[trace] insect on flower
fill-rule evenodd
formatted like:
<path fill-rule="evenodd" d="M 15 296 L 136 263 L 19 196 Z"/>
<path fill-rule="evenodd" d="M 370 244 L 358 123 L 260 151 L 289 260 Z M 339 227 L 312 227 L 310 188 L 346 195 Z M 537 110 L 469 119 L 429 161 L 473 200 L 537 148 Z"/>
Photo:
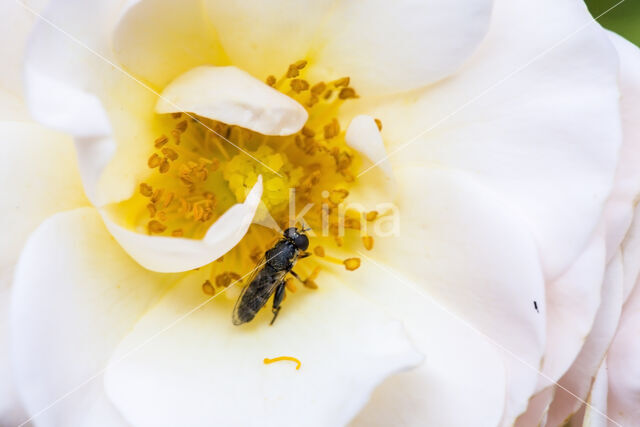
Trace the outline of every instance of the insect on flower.
<path fill-rule="evenodd" d="M 271 249 L 267 250 L 262 260 L 258 263 L 258 267 L 248 281 L 248 285 L 243 290 L 234 307 L 232 319 L 234 325 L 239 325 L 251 321 L 259 310 L 265 305 L 272 294 L 274 294 L 272 311 L 274 315 L 270 323 L 273 324 L 276 319 L 281 308 L 281 304 L 285 295 L 285 277 L 289 272 L 298 280 L 303 281 L 292 269 L 297 261 L 310 255 L 306 250 L 309 246 L 309 240 L 304 232 L 308 230 L 291 227 L 284 231 L 283 236 Z"/>

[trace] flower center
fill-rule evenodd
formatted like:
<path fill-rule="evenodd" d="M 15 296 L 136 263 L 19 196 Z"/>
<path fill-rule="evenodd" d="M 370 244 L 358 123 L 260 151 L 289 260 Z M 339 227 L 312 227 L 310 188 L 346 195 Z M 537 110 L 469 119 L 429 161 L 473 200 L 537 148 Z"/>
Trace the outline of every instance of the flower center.
<path fill-rule="evenodd" d="M 286 136 L 268 136 L 243 128 L 202 117 L 176 113 L 159 116 L 163 131 L 153 142 L 154 151 L 147 160 L 150 173 L 134 196 L 116 207 L 116 213 L 138 232 L 175 237 L 202 238 L 212 223 L 234 204 L 242 202 L 261 175 L 263 179 L 262 204 L 245 238 L 229 253 L 210 265 L 212 273 L 202 286 L 205 293 L 212 294 L 228 286 L 250 270 L 281 235 L 278 230 L 260 225 L 269 219 L 282 229 L 295 225 L 296 217 L 302 213 L 304 224 L 326 236 L 338 246 L 344 245 L 345 229 L 360 230 L 362 221 L 374 221 L 377 212 L 341 211 L 361 163 L 358 153 L 345 143 L 345 131 L 336 117 L 342 103 L 358 96 L 347 77 L 329 83 L 321 82 L 313 84 L 304 79 L 306 61 L 298 61 L 290 66 L 281 78 L 268 76 L 265 83 L 299 102 L 308 111 L 308 121 L 298 133 Z M 314 289 L 320 259 L 343 264 L 348 271 L 359 267 L 358 258 L 339 259 L 329 256 L 323 246 L 312 246 L 315 256 L 300 262 L 307 264 L 305 285 Z M 372 249 L 373 237 L 359 235 L 365 248 Z M 295 285 L 288 281 L 287 288 L 295 292 Z"/>

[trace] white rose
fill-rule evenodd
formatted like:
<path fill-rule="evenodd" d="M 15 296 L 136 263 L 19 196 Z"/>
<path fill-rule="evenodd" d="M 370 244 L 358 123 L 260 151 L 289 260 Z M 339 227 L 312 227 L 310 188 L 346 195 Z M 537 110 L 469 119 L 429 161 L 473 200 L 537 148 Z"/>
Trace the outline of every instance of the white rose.
<path fill-rule="evenodd" d="M 3 36 L 2 98 L 3 134 L 1 219 L 5 235 L 2 248 L 2 339 L 0 419 L 15 424 L 29 419 L 38 425 L 335 425 L 512 425 L 558 424 L 587 402 L 585 424 L 611 419 L 632 423 L 640 374 L 627 371 L 639 349 L 631 338 L 638 323 L 635 284 L 639 268 L 635 227 L 628 233 L 640 182 L 634 163 L 639 159 L 639 125 L 632 119 L 639 106 L 638 49 L 597 27 L 580 1 L 462 0 L 334 2 L 106 1 L 51 1 L 45 9 L 6 0 L 3 20 L 22 23 Z M 319 234 L 311 239 L 316 254 L 295 266 L 304 278 L 312 276 L 319 289 L 291 291 L 273 328 L 267 308 L 249 326 L 233 327 L 230 317 L 238 281 L 256 266 L 252 256 L 265 251 L 274 235 L 250 221 L 264 218 L 265 208 L 283 225 L 283 189 L 297 187 L 299 200 L 319 206 L 327 199 L 320 190 L 360 203 L 364 215 L 387 201 L 397 206 L 399 234 L 364 241 L 356 230 L 385 220 L 352 222 L 345 237 Z M 287 364 L 264 365 L 262 359 L 289 355 L 302 362 L 299 370 Z M 353 272 L 330 261 L 357 257 L 362 265 Z M 304 217 L 317 230 L 322 212 L 311 212 Z"/>

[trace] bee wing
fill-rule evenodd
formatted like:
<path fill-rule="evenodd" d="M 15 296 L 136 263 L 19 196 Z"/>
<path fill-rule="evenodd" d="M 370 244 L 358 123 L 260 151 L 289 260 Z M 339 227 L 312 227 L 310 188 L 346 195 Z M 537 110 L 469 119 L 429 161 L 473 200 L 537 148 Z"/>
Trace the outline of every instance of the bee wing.
<path fill-rule="evenodd" d="M 278 284 L 282 283 L 286 275 L 286 271 L 277 272 L 274 274 L 266 274 L 264 268 L 267 260 L 264 255 L 249 277 L 244 283 L 246 284 L 243 288 L 235 304 L 232 315 L 233 323 L 237 325 L 245 322 L 239 312 L 242 307 L 246 309 L 249 305 L 249 310 L 257 312 L 265 304 L 270 296 L 274 291 Z M 251 297 L 252 301 L 248 301 L 243 304 L 243 299 L 250 288 L 252 293 Z"/>

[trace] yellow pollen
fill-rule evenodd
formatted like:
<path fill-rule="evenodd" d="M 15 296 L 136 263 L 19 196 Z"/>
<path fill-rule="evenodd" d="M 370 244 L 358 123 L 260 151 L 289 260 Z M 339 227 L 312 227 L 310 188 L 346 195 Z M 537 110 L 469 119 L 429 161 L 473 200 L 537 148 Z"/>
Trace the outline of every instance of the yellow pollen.
<path fill-rule="evenodd" d="M 294 92 L 299 93 L 308 89 L 309 89 L 309 84 L 306 80 L 300 79 L 293 79 L 290 83 L 291 88 Z M 344 99 L 348 99 L 346 98 L 341 98 Z"/>
<path fill-rule="evenodd" d="M 156 220 L 151 220 L 148 224 L 148 230 L 150 234 L 158 234 L 164 232 L 166 228 L 166 226 L 160 222 Z"/>
<path fill-rule="evenodd" d="M 344 265 L 347 270 L 352 271 L 353 271 L 360 267 L 361 263 L 360 259 L 356 257 L 352 258 L 348 258 L 344 260 Z"/>
<path fill-rule="evenodd" d="M 157 148 L 160 148 L 166 144 L 169 140 L 167 136 L 165 135 L 161 135 L 161 136 L 157 138 L 154 142 L 154 146 Z"/>
<path fill-rule="evenodd" d="M 374 241 L 372 236 L 363 236 L 362 239 L 364 247 L 368 250 L 372 250 L 372 249 L 374 245 Z"/>
<path fill-rule="evenodd" d="M 297 364 L 296 369 L 297 371 L 301 367 L 301 363 L 300 360 L 294 357 L 290 356 L 279 356 L 281 357 L 271 358 L 273 359 L 265 358 L 263 361 L 264 364 L 270 364 L 275 362 L 284 361 L 289 361 L 294 362 Z"/>
<path fill-rule="evenodd" d="M 378 212 L 376 211 L 371 211 L 366 214 L 366 220 L 370 222 L 374 221 L 377 217 L 378 216 Z"/>
<path fill-rule="evenodd" d="M 205 294 L 209 295 L 213 295 L 215 294 L 215 290 L 213 286 L 209 280 L 206 280 L 202 285 L 202 289 Z"/>
<path fill-rule="evenodd" d="M 321 246 L 316 246 L 314 249 L 314 254 L 320 257 L 324 257 L 325 255 L 325 251 L 323 247 Z"/>
<path fill-rule="evenodd" d="M 266 80 L 266 84 L 270 86 L 274 86 L 276 82 L 276 80 L 275 76 L 271 75 L 269 76 L 268 76 Z"/>

